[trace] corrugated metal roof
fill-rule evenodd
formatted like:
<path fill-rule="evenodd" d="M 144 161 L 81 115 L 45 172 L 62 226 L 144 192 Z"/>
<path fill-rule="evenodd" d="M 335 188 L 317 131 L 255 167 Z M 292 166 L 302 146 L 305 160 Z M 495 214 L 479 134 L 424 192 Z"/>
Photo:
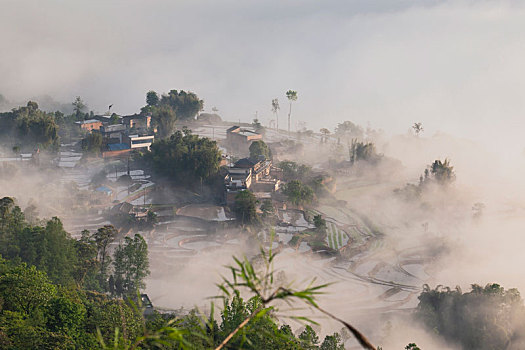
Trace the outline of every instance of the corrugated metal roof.
<path fill-rule="evenodd" d="M 108 144 L 108 150 L 112 151 L 125 150 L 130 148 L 127 144 L 121 143 L 117 143 L 119 144 Z"/>

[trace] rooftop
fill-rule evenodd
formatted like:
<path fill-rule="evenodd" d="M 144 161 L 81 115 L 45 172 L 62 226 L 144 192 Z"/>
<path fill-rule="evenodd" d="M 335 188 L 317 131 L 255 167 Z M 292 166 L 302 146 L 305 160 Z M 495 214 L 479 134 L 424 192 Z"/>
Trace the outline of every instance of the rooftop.
<path fill-rule="evenodd" d="M 252 130 L 246 129 L 243 129 L 237 133 L 241 135 L 248 136 L 259 135 L 258 133 Z"/>
<path fill-rule="evenodd" d="M 241 128 L 238 126 L 233 126 L 229 128 L 225 131 L 230 132 L 234 132 L 236 130 Z"/>
<path fill-rule="evenodd" d="M 91 120 L 78 121 L 74 123 L 78 124 L 82 124 L 81 125 L 93 123 L 100 123 L 100 121 L 95 119 L 89 119 Z"/>
<path fill-rule="evenodd" d="M 97 190 L 95 191 L 107 193 L 112 193 L 112 190 L 109 188 L 105 186 L 101 186 L 95 189 Z"/>
<path fill-rule="evenodd" d="M 116 151 L 130 149 L 130 148 L 127 144 L 121 143 L 117 143 L 119 144 L 107 144 L 108 150 L 112 151 Z"/>

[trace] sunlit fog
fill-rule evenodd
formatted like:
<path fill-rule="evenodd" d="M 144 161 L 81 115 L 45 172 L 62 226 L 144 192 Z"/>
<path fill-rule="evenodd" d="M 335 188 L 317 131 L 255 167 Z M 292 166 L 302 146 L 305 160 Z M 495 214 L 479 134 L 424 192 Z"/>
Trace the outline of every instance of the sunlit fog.
<path fill-rule="evenodd" d="M 525 5 L 518 1 L 345 1 L 335 0 L 245 1 L 233 0 L 73 1 L 3 0 L 0 9 L 0 348 L 11 349 L 420 349 L 525 349 L 525 329 L 523 236 L 525 232 L 525 118 Z"/>

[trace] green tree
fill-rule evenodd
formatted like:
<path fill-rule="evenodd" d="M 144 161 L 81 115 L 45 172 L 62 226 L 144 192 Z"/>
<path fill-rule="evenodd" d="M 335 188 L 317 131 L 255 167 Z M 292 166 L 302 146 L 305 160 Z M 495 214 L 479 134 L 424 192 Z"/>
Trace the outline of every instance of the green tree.
<path fill-rule="evenodd" d="M 292 90 L 288 90 L 286 93 L 286 96 L 289 101 L 290 105 L 290 107 L 288 115 L 288 132 L 290 132 L 291 115 L 292 111 L 292 103 L 298 99 L 297 91 Z"/>
<path fill-rule="evenodd" d="M 100 269 L 99 262 L 97 259 L 98 250 L 96 241 L 91 236 L 90 232 L 87 230 L 83 230 L 80 239 L 75 241 L 74 243 L 77 259 L 73 274 L 75 280 L 78 286 L 91 290 L 101 291 L 98 275 Z"/>
<path fill-rule="evenodd" d="M 313 190 L 308 186 L 297 180 L 293 180 L 283 186 L 283 192 L 288 198 L 288 199 L 292 204 L 299 205 L 310 203 L 313 199 Z"/>
<path fill-rule="evenodd" d="M 318 349 L 319 339 L 317 335 L 313 329 L 310 325 L 306 325 L 304 330 L 303 330 L 299 336 L 300 344 L 301 342 L 301 347 L 305 350 L 311 350 Z"/>
<path fill-rule="evenodd" d="M 268 147 L 264 141 L 260 140 L 257 140 L 252 142 L 249 148 L 250 153 L 250 157 L 256 158 L 260 156 L 264 156 L 265 160 L 270 158 L 270 151 Z"/>
<path fill-rule="evenodd" d="M 37 270 L 35 266 L 28 267 L 23 263 L 0 276 L 0 295 L 3 301 L 3 308 L 6 310 L 20 312 L 27 316 L 32 315 L 35 310 L 46 305 L 56 295 L 56 287 L 50 282 L 45 273 Z"/>
<path fill-rule="evenodd" d="M 483 350 L 508 348 L 511 343 L 513 348 L 520 349 L 525 347 L 525 342 L 518 335 L 525 326 L 525 308 L 519 292 L 515 289 L 506 290 L 498 284 L 490 283 L 484 287 L 475 284 L 471 285 L 471 291 L 464 294 L 459 286 L 454 289 L 438 286 L 433 290 L 427 285 L 423 285 L 423 291 L 418 298 L 419 302 L 416 312 L 416 319 L 421 322 L 429 329 L 443 337 L 448 341 L 459 343 L 463 349 L 478 349 Z"/>
<path fill-rule="evenodd" d="M 67 334 L 73 338 L 78 338 L 84 330 L 83 328 L 86 317 L 86 310 L 84 305 L 78 300 L 72 300 L 71 298 L 61 295 L 50 300 L 45 310 L 46 328 L 52 332 Z"/>
<path fill-rule="evenodd" d="M 202 138 L 192 134 L 189 130 L 185 130 L 185 132 L 177 131 L 168 139 L 156 141 L 151 146 L 150 151 L 144 155 L 144 159 L 158 174 L 166 176 L 175 182 L 186 184 L 193 184 L 210 179 L 218 173 L 221 159 L 221 153 L 217 146 L 216 142 L 206 138 Z"/>
<path fill-rule="evenodd" d="M 322 215 L 318 214 L 319 215 L 315 215 L 313 219 L 314 226 L 315 226 L 317 230 L 326 231 L 327 226 L 326 221 L 326 220 L 322 218 Z"/>
<path fill-rule="evenodd" d="M 350 162 L 353 164 L 358 161 L 364 160 L 362 161 L 374 162 L 378 161 L 380 158 L 376 151 L 375 145 L 371 142 L 358 142 L 357 139 L 353 139 L 349 150 L 350 156 Z"/>
<path fill-rule="evenodd" d="M 119 116 L 115 113 L 113 113 L 110 118 L 110 124 L 113 125 L 119 124 L 120 120 Z"/>
<path fill-rule="evenodd" d="M 179 119 L 184 121 L 191 120 L 195 118 L 199 112 L 203 110 L 203 101 L 199 99 L 195 93 L 191 92 L 187 92 L 183 90 L 178 91 L 176 90 L 171 90 L 167 95 L 163 95 L 160 100 L 159 105 L 162 106 L 167 106 L 173 110 Z"/>
<path fill-rule="evenodd" d="M 319 349 L 322 350 L 345 350 L 344 343 L 341 338 L 341 336 L 337 333 L 332 334 L 334 335 L 327 335 L 324 340 Z"/>
<path fill-rule="evenodd" d="M 90 132 L 82 141 L 82 147 L 84 151 L 95 154 L 99 154 L 102 148 L 103 143 L 103 139 L 102 135 L 98 132 Z"/>
<path fill-rule="evenodd" d="M 278 99 L 276 98 L 274 99 L 272 99 L 272 112 L 276 117 L 276 129 L 279 130 L 279 112 L 280 108 Z"/>
<path fill-rule="evenodd" d="M 247 190 L 243 190 L 238 193 L 235 198 L 234 211 L 238 220 L 243 224 L 248 223 L 252 223 L 256 222 L 258 218 L 256 211 L 257 200 L 253 193 Z"/>
<path fill-rule="evenodd" d="M 18 246 L 20 250 L 18 256 L 22 261 L 35 266 L 40 270 L 46 272 L 48 277 L 55 283 L 63 285 L 73 284 L 74 280 L 74 267 L 77 263 L 76 258 L 77 258 L 73 240 L 69 236 L 69 234 L 64 230 L 61 220 L 54 216 L 52 219 L 48 220 L 45 227 L 37 226 L 27 226 L 18 233 Z"/>
<path fill-rule="evenodd" d="M 157 106 L 157 105 L 159 102 L 159 97 L 157 93 L 155 91 L 151 90 L 149 92 L 148 90 L 146 97 L 146 101 L 148 106 Z"/>
<path fill-rule="evenodd" d="M 82 120 L 83 118 L 82 116 L 83 112 L 86 108 L 86 106 L 84 102 L 81 98 L 80 96 L 77 96 L 74 102 L 72 102 L 72 104 L 76 118 L 78 119 L 76 120 Z"/>
<path fill-rule="evenodd" d="M 111 257 L 109 255 L 108 248 L 109 244 L 114 241 L 118 233 L 117 229 L 111 225 L 105 225 L 97 230 L 92 237 L 94 239 L 97 249 L 97 256 L 98 264 L 100 268 L 100 281 L 105 284 L 107 277 L 108 269 L 111 261 Z"/>
<path fill-rule="evenodd" d="M 450 162 L 447 158 L 443 161 L 439 160 L 435 160 L 430 167 L 430 171 L 434 179 L 440 184 L 444 185 L 452 183 L 455 179 L 454 167 L 450 165 Z"/>
<path fill-rule="evenodd" d="M 177 118 L 176 112 L 168 106 L 161 106 L 155 109 L 153 113 L 152 118 L 154 122 L 158 127 L 158 136 L 161 138 L 165 138 L 170 136 L 173 132 Z"/>
<path fill-rule="evenodd" d="M 59 145 L 59 137 L 58 132 L 59 128 L 55 120 L 53 113 L 47 113 L 40 110 L 35 102 L 29 101 L 25 107 L 20 107 L 8 113 L 3 119 L 2 131 L 9 134 L 5 136 L 12 138 L 15 137 L 17 144 L 28 144 L 46 149 L 57 150 Z"/>
<path fill-rule="evenodd" d="M 285 181 L 298 180 L 304 180 L 310 176 L 311 170 L 309 166 L 291 161 L 283 161 L 278 164 L 278 166 L 283 172 L 283 177 Z"/>
<path fill-rule="evenodd" d="M 149 274 L 149 264 L 147 243 L 141 235 L 135 234 L 134 238 L 125 237 L 123 246 L 122 244 L 118 246 L 115 252 L 113 261 L 115 278 L 122 280 L 122 287 L 125 294 L 136 293 L 137 291 L 145 288 L 144 280 Z"/>

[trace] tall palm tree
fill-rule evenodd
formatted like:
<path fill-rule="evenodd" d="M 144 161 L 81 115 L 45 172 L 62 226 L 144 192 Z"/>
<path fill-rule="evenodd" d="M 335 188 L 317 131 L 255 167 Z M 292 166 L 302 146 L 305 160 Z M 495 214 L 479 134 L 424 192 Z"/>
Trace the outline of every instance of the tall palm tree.
<path fill-rule="evenodd" d="M 297 91 L 292 90 L 288 90 L 286 93 L 286 96 L 290 102 L 290 108 L 288 116 L 288 133 L 290 133 L 290 124 L 292 108 L 292 102 L 297 100 Z"/>
<path fill-rule="evenodd" d="M 417 136 L 419 136 L 420 133 L 424 131 L 422 124 L 423 123 L 417 122 L 419 123 L 414 123 L 412 127 L 412 130 L 413 128 L 416 135 Z"/>
<path fill-rule="evenodd" d="M 277 130 L 279 130 L 279 124 L 278 113 L 280 109 L 279 102 L 277 98 L 273 99 L 272 100 L 272 112 L 275 114 L 276 118 Z"/>

